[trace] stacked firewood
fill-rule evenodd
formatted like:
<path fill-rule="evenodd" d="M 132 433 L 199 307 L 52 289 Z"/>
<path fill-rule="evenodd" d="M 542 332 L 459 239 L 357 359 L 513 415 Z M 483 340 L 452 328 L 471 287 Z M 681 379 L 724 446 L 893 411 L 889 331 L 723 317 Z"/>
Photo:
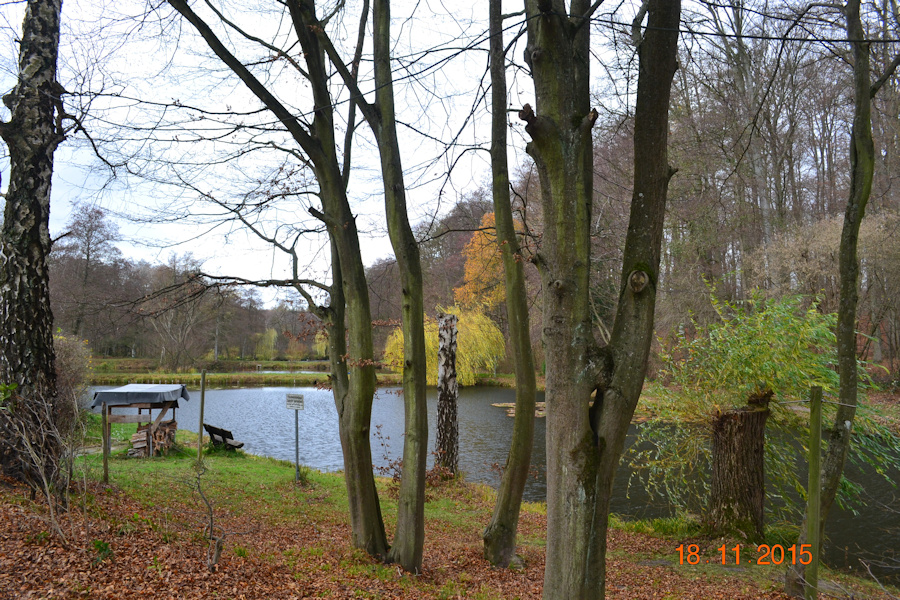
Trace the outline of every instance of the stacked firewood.
<path fill-rule="evenodd" d="M 152 447 L 154 456 L 167 453 L 169 448 L 174 444 L 177 427 L 177 422 L 173 420 L 158 423 L 155 430 L 151 434 L 149 433 L 151 425 L 149 423 L 139 426 L 136 433 L 131 437 L 132 447 L 128 452 L 128 457 L 145 457 L 149 456 L 149 451 L 148 442 L 152 436 Z"/>

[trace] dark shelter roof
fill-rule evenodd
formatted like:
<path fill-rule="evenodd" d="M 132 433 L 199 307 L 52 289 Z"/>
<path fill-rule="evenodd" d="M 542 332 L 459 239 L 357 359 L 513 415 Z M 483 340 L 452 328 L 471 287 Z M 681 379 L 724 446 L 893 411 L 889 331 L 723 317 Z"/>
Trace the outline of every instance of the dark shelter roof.
<path fill-rule="evenodd" d="M 189 401 L 189 393 L 184 384 L 129 384 L 118 388 L 95 392 L 92 405 L 92 409 L 105 403 L 109 406 L 125 406 L 134 404 L 174 402 L 177 409 L 179 397 Z"/>

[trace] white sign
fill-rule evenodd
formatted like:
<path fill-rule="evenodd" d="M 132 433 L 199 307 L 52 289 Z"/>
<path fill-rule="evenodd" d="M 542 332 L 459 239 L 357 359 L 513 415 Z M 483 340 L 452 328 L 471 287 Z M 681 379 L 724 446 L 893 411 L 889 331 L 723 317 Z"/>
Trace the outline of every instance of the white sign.
<path fill-rule="evenodd" d="M 292 410 L 304 410 L 304 396 L 301 394 L 286 394 L 286 401 L 287 409 Z"/>

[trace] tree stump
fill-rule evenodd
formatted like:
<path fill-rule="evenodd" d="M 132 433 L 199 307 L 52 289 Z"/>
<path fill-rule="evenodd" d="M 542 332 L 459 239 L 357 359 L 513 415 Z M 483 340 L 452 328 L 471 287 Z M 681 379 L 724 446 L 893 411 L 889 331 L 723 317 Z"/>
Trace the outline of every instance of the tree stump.
<path fill-rule="evenodd" d="M 458 427 L 457 410 L 458 388 L 456 373 L 457 328 L 458 317 L 456 315 L 438 314 L 438 324 L 439 344 L 438 353 L 438 415 L 436 448 L 438 465 L 455 475 L 458 469 Z"/>
<path fill-rule="evenodd" d="M 769 413 L 768 404 L 774 394 L 770 389 L 750 397 L 747 406 L 718 413 L 713 422 L 711 491 L 708 514 L 709 525 L 715 532 L 733 532 L 752 542 L 758 542 L 763 540 L 765 490 L 764 471 L 765 424 Z"/>

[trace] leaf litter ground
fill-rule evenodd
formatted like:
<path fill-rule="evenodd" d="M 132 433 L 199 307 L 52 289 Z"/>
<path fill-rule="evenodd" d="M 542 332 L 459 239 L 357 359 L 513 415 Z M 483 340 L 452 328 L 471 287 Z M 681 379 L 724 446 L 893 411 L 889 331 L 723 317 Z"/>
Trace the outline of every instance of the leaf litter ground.
<path fill-rule="evenodd" d="M 215 498 L 216 525 L 227 531 L 225 549 L 213 573 L 207 566 L 208 543 L 204 533 L 206 516 L 198 495 L 173 488 L 148 494 L 142 486 L 106 486 L 88 479 L 72 496 L 71 508 L 59 521 L 67 543 L 50 534 L 45 504 L 30 500 L 27 489 L 8 480 L 0 480 L 0 599 L 199 599 L 406 598 L 540 599 L 543 578 L 545 518 L 539 506 L 526 506 L 520 525 L 520 552 L 527 566 L 520 570 L 494 570 L 482 559 L 480 532 L 492 512 L 490 493 L 469 484 L 455 483 L 431 490 L 423 573 L 413 577 L 349 547 L 349 529 L 341 506 L 323 484 L 297 487 L 283 464 L 280 469 L 289 475 L 241 497 L 239 481 Z M 612 528 L 609 535 L 607 597 L 611 599 L 781 599 L 779 572 L 720 567 L 678 565 L 678 544 L 703 541 L 666 539 Z M 383 484 L 382 495 L 388 529 L 393 526 L 389 484 Z M 711 541 L 705 542 L 703 560 L 716 554 Z M 318 479 L 340 476 L 315 474 Z"/>

